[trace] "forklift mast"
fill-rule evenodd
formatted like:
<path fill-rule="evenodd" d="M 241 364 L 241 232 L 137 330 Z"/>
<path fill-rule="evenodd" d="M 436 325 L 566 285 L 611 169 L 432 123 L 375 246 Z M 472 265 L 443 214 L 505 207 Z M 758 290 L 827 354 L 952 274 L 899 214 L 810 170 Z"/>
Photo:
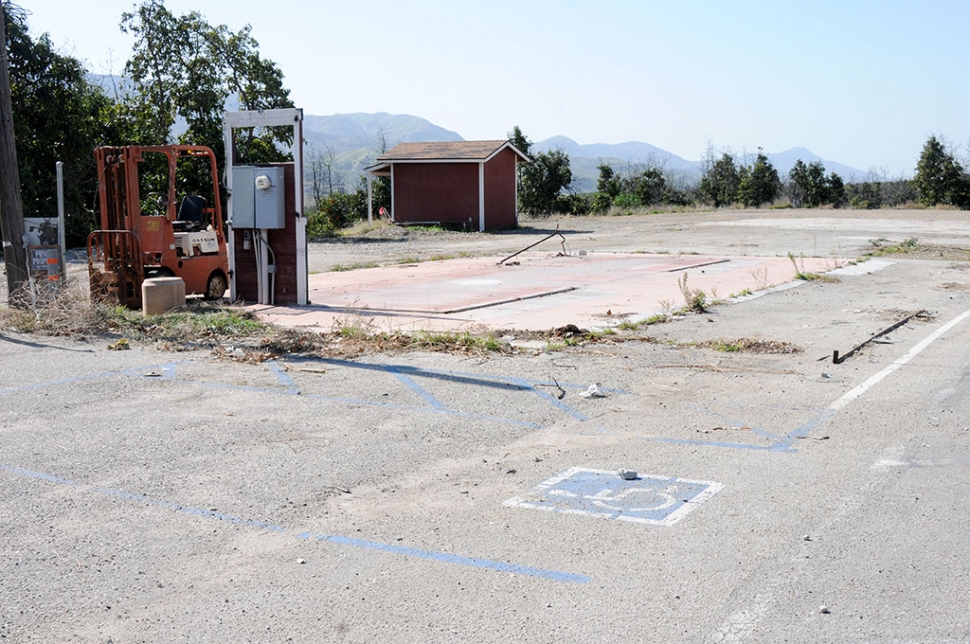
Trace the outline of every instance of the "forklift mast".
<path fill-rule="evenodd" d="M 106 146 L 95 149 L 99 180 L 100 230 L 92 232 L 87 243 L 92 296 L 132 307 L 141 306 L 141 287 L 144 279 L 165 276 L 183 278 L 187 293 L 197 293 L 209 298 L 221 298 L 227 287 L 229 273 L 216 161 L 212 150 L 203 146 L 170 145 L 166 146 Z"/>

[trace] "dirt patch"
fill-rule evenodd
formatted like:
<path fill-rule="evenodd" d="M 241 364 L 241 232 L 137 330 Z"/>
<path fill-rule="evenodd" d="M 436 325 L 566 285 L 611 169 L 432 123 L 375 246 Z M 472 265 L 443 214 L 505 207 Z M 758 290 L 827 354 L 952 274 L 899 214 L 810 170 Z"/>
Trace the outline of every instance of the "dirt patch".
<path fill-rule="evenodd" d="M 876 257 L 897 257 L 911 259 L 916 259 L 966 262 L 970 261 L 970 249 L 948 246 L 943 246 L 920 243 L 914 239 L 909 239 L 897 244 L 889 245 L 883 245 L 878 241 L 874 243 L 869 255 Z"/>
<path fill-rule="evenodd" d="M 938 290 L 945 291 L 956 291 L 961 292 L 970 291 L 970 284 L 954 282 L 948 282 L 939 285 L 935 288 Z"/>

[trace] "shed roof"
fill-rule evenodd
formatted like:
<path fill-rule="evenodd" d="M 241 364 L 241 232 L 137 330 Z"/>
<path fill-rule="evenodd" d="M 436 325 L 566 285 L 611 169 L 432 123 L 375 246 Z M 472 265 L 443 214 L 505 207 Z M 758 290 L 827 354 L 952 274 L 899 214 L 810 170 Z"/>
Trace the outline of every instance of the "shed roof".
<path fill-rule="evenodd" d="M 517 149 L 507 140 L 487 140 L 481 141 L 422 142 L 410 143 L 402 143 L 376 158 L 378 164 L 401 161 L 486 161 L 506 146 L 512 149 L 524 160 L 529 160 L 522 152 Z"/>

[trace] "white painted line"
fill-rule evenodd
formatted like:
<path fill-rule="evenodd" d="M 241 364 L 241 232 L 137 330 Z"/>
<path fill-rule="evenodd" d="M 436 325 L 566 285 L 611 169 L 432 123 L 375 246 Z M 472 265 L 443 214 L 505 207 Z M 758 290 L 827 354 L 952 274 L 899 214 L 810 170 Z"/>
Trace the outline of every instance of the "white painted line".
<path fill-rule="evenodd" d="M 757 627 L 769 610 L 775 603 L 773 593 L 769 590 L 759 594 L 755 597 L 751 608 L 747 610 L 740 610 L 727 617 L 725 621 L 711 636 L 711 641 L 718 644 L 740 643 L 747 640 L 756 633 Z"/>
<path fill-rule="evenodd" d="M 851 390 L 829 405 L 827 409 L 834 411 L 839 411 L 853 401 L 861 396 L 872 387 L 888 376 L 896 371 L 906 364 L 943 335 L 955 326 L 970 317 L 969 309 L 938 329 L 899 358 L 882 370 Z"/>
<path fill-rule="evenodd" d="M 621 480 L 617 471 L 600 470 L 578 467 L 573 467 L 538 484 L 534 491 L 540 498 L 531 500 L 520 497 L 510 498 L 502 504 L 509 507 L 520 507 L 545 511 L 668 527 L 673 525 L 724 488 L 723 484 L 711 481 L 700 481 L 653 475 L 641 475 L 637 480 Z"/>

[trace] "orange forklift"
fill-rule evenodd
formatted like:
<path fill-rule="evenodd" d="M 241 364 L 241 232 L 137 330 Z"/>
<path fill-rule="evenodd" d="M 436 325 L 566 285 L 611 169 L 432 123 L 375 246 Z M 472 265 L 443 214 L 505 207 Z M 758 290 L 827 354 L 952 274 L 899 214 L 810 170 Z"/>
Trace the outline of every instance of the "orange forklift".
<path fill-rule="evenodd" d="M 99 177 L 100 229 L 90 233 L 87 245 L 91 298 L 135 308 L 142 307 L 142 282 L 152 277 L 179 277 L 184 281 L 186 294 L 196 294 L 212 300 L 223 297 L 228 287 L 229 267 L 216 161 L 211 149 L 203 146 L 168 145 L 148 146 L 100 147 L 95 150 Z"/>

